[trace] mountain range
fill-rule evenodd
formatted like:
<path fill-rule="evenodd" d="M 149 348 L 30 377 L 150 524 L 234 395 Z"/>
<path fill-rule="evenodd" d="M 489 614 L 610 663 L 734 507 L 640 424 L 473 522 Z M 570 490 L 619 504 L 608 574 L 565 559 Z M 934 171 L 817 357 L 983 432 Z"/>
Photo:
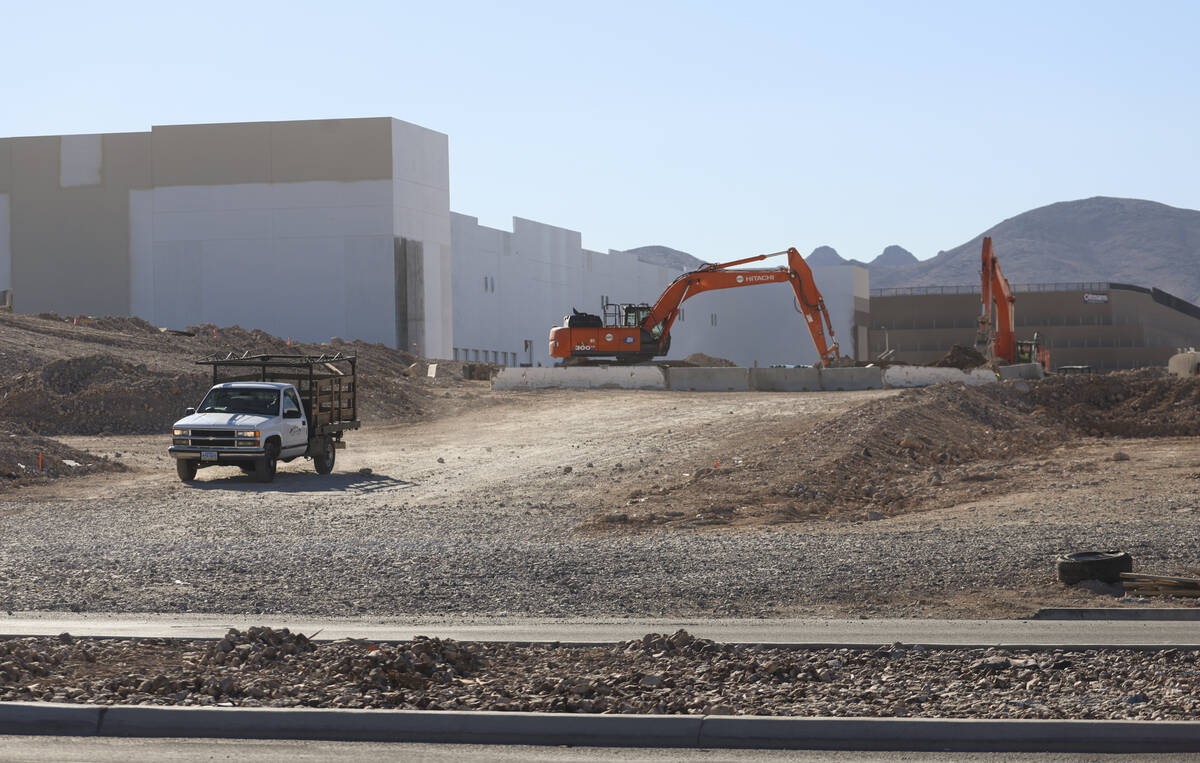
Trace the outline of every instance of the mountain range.
<path fill-rule="evenodd" d="M 921 262 L 900 247 L 889 247 L 868 263 L 844 259 L 829 247 L 818 247 L 806 260 L 812 264 L 856 264 L 869 268 L 871 288 L 978 284 L 982 238 L 990 235 L 1003 272 L 1011 284 L 1113 281 L 1158 288 L 1194 303 L 1200 302 L 1200 211 L 1177 208 L 1146 200 L 1096 197 L 1082 200 L 1061 202 L 1028 211 L 1001 222 L 962 244 Z"/>
<path fill-rule="evenodd" d="M 990 235 L 1003 272 L 1011 284 L 1115 281 L 1148 287 L 1156 287 L 1194 303 L 1200 303 L 1200 211 L 1172 207 L 1152 201 L 1106 197 L 1061 202 L 1037 208 L 999 222 L 968 241 L 922 261 L 899 245 L 890 245 L 868 262 L 844 258 L 830 246 L 818 246 L 805 260 L 812 266 L 855 264 L 869 269 L 871 288 L 978 284 L 982 238 Z M 690 271 L 702 263 L 687 253 L 661 246 L 649 246 L 625 252 L 648 262 Z"/>

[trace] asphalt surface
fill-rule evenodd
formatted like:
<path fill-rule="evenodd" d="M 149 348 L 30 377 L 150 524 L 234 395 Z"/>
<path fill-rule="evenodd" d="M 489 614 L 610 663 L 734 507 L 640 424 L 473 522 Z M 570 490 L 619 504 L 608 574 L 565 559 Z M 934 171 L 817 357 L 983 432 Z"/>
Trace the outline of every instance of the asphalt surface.
<path fill-rule="evenodd" d="M 18 613 L 8 616 L 0 613 L 0 636 L 55 635 L 65 632 L 78 636 L 220 638 L 231 627 L 243 629 L 256 625 L 288 628 L 320 639 L 361 638 L 376 640 L 408 640 L 417 635 L 480 641 L 517 641 L 610 642 L 639 638 L 647 633 L 672 633 L 681 628 L 693 635 L 721 642 L 841 645 L 905 643 L 930 645 L 1085 646 L 1200 646 L 1200 630 L 1190 621 L 970 620 L 863 619 L 859 620 L 793 619 L 664 619 L 432 618 L 395 620 L 379 618 L 323 620 L 297 617 L 220 615 L 165 615 Z"/>

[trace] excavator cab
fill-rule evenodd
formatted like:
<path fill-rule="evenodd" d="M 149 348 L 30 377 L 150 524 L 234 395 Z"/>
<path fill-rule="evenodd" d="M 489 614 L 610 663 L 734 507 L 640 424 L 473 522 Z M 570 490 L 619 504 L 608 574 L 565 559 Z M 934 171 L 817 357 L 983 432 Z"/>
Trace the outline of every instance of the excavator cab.
<path fill-rule="evenodd" d="M 604 325 L 614 327 L 625 327 L 630 328 L 640 326 L 647 316 L 649 316 L 653 308 L 648 303 L 636 304 L 610 303 L 606 302 L 603 306 L 604 310 Z"/>
<path fill-rule="evenodd" d="M 1032 340 L 1016 340 L 1015 363 L 1036 363 L 1042 366 L 1046 372 L 1050 372 L 1050 351 L 1045 347 L 1039 334 L 1036 331 Z"/>

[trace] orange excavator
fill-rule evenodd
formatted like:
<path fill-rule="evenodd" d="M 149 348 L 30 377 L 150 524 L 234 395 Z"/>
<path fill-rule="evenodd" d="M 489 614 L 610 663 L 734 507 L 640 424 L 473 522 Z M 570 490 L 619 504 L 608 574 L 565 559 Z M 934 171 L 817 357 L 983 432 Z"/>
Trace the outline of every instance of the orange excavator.
<path fill-rule="evenodd" d="M 981 291 L 982 310 L 978 320 L 976 340 L 976 349 L 993 363 L 1038 363 L 1046 371 L 1050 371 L 1050 354 L 1036 331 L 1032 340 L 1016 341 L 1015 326 L 1015 298 L 994 254 L 991 237 L 984 237 L 982 246 Z M 993 304 L 995 308 L 995 323 L 993 328 Z"/>
<path fill-rule="evenodd" d="M 610 358 L 622 363 L 643 362 L 668 353 L 670 345 L 670 331 L 684 301 L 705 291 L 773 283 L 790 282 L 822 363 L 827 366 L 838 360 L 839 351 L 828 312 L 808 266 L 794 246 L 785 251 L 751 257 L 726 263 L 708 264 L 679 276 L 662 293 L 654 305 L 604 303 L 604 317 L 575 311 L 550 332 L 549 347 L 551 357 L 566 359 Z M 787 254 L 789 266 L 770 269 L 730 269 L 737 266 Z"/>

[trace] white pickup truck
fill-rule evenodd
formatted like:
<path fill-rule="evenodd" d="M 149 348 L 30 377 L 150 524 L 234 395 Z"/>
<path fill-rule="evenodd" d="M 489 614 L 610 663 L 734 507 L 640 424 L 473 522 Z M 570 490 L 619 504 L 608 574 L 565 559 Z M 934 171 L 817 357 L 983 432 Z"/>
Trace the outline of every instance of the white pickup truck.
<path fill-rule="evenodd" d="M 195 480 L 199 468 L 233 464 L 263 483 L 273 481 L 278 461 L 289 462 L 299 457 L 311 458 L 319 475 L 331 473 L 345 430 L 359 428 L 356 401 L 356 356 L 327 356 L 276 356 L 262 355 L 204 359 L 196 362 L 213 366 L 214 384 L 196 409 L 188 408 L 185 417 L 174 423 L 169 453 L 175 460 L 179 478 L 186 483 Z M 241 375 L 221 381 L 217 369 L 241 369 Z"/>

